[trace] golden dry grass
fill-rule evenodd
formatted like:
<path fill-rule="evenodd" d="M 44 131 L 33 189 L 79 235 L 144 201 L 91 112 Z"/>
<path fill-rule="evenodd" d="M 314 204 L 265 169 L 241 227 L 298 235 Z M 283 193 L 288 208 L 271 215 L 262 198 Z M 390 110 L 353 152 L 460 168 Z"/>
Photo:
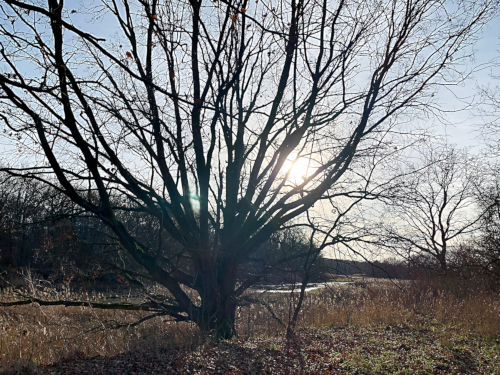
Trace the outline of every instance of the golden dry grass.
<path fill-rule="evenodd" d="M 147 312 L 138 311 L 130 312 L 117 310 L 107 311 L 94 309 L 88 306 L 76 307 L 64 307 L 58 306 L 40 307 L 33 304 L 14 307 L 0 307 L 0 370 L 8 368 L 13 362 L 41 364 L 46 364 L 73 356 L 109 356 L 132 350 L 138 345 L 159 346 L 195 344 L 197 329 L 193 324 L 172 322 L 167 318 L 159 318 L 152 319 L 136 327 L 125 327 L 117 329 L 107 328 L 114 323 L 133 323 L 147 315 Z"/>
<path fill-rule="evenodd" d="M 180 345 L 197 345 L 201 339 L 195 326 L 187 323 L 174 323 L 165 318 L 154 318 L 138 326 L 115 329 L 107 328 L 114 323 L 132 323 L 145 316 L 147 312 L 101 311 L 88 306 L 76 307 L 40 307 L 33 304 L 14 307 L 0 307 L 0 370 L 8 368 L 14 363 L 48 364 L 72 356 L 111 356 L 140 347 L 158 348 Z M 477 291 L 460 296 L 434 282 L 414 281 L 391 282 L 379 280 L 337 286 L 307 293 L 300 316 L 299 327 L 351 326 L 393 326 L 402 324 L 420 329 L 426 329 L 425 325 L 431 322 L 455 329 L 454 333 L 442 334 L 440 339 L 444 345 L 452 339 L 448 336 L 456 333 L 457 327 L 462 335 L 478 334 L 491 338 L 500 338 L 500 299 L 498 294 Z M 266 335 L 271 336 L 284 331 L 293 307 L 293 297 L 289 294 L 271 294 L 260 297 L 266 304 L 254 304 L 240 308 L 238 312 L 237 329 L 241 337 Z"/>
<path fill-rule="evenodd" d="M 492 338 L 500 338 L 500 296 L 495 293 L 490 293 L 479 290 L 469 293 L 464 298 L 431 283 L 420 281 L 409 281 L 391 282 L 387 280 L 373 280 L 338 286 L 307 294 L 300 316 L 300 326 L 306 327 L 339 326 L 351 325 L 358 326 L 415 324 L 425 318 L 441 324 L 459 327 L 464 333 L 473 332 Z M 264 308 L 255 305 L 242 310 L 239 333 L 246 336 L 264 334 L 271 335 L 283 330 L 283 326 L 273 319 Z M 290 309 L 290 295 L 268 295 L 265 299 L 272 306 L 276 315 L 286 324 Z M 251 320 L 247 315 L 250 310 Z"/>

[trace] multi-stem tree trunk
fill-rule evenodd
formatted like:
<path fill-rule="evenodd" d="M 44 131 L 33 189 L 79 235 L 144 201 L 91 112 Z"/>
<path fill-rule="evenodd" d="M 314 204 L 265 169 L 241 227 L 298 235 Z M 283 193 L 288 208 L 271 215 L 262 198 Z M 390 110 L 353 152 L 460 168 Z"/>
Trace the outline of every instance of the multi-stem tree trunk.
<path fill-rule="evenodd" d="M 207 298 L 205 303 L 202 302 L 200 318 L 197 324 L 202 332 L 223 340 L 230 339 L 236 335 L 235 324 L 236 302 L 231 295 L 216 293 L 215 300 Z"/>
<path fill-rule="evenodd" d="M 213 270 L 208 269 L 200 278 L 201 282 L 198 290 L 201 300 L 201 304 L 196 322 L 201 331 L 214 336 L 218 339 L 229 339 L 236 335 L 235 324 L 237 301 L 235 294 L 235 289 L 239 264 L 223 258 Z M 218 272 L 215 274 L 212 273 L 214 269 Z"/>

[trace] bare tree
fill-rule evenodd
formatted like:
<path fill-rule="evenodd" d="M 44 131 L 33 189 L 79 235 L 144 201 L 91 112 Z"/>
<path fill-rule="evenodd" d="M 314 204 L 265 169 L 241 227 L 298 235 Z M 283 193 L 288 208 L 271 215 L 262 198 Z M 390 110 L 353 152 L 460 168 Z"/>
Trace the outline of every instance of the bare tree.
<path fill-rule="evenodd" d="M 479 269 L 493 276 L 497 281 L 500 280 L 500 184 L 498 167 L 490 169 L 495 173 L 489 175 L 489 181 L 478 188 L 476 197 L 479 207 L 484 210 L 484 214 L 481 219 L 481 223 L 480 230 L 477 236 L 464 247 L 469 252 L 465 260 L 465 265 L 469 265 Z"/>
<path fill-rule="evenodd" d="M 375 149 L 398 120 L 433 108 L 428 103 L 438 85 L 456 83 L 462 79 L 458 63 L 467 56 L 475 34 L 496 12 L 494 0 L 453 2 L 424 0 L 394 1 L 309 1 L 299 0 L 264 2 L 121 0 L 105 0 L 93 9 L 67 9 L 62 0 L 32 1 L 5 0 L 1 6 L 0 51 L 2 58 L 0 80 L 1 118 L 13 144 L 18 144 L 2 171 L 48 183 L 106 224 L 124 250 L 143 269 L 140 275 L 167 288 L 172 297 L 153 300 L 142 309 L 195 322 L 204 331 L 214 330 L 220 338 L 233 336 L 237 299 L 263 276 L 257 274 L 237 283 L 238 268 L 280 227 L 297 219 L 337 186 L 345 186 L 357 173 L 352 167 Z M 167 232 L 178 246 L 151 248 L 132 236 L 117 215 L 126 208 L 141 211 L 158 221 L 158 237 Z M 107 27 L 84 23 L 88 16 L 103 20 Z M 111 197 L 126 196 L 129 204 L 116 206 Z"/>
<path fill-rule="evenodd" d="M 477 230 L 485 211 L 477 206 L 475 197 L 480 176 L 473 158 L 465 150 L 461 151 L 447 145 L 440 147 L 432 145 L 421 153 L 421 159 L 415 164 L 411 164 L 396 184 L 393 195 L 389 202 L 385 220 L 386 244 L 393 247 L 399 254 L 414 260 L 420 257 L 430 257 L 431 261 L 437 263 L 442 271 L 446 271 L 453 246 Z"/>

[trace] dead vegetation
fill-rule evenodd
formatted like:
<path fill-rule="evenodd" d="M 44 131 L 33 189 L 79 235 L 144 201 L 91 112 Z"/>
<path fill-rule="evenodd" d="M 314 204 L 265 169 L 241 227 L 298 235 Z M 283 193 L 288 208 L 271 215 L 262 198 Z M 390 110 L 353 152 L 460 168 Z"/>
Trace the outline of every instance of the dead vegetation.
<path fill-rule="evenodd" d="M 300 333 L 297 337 L 308 337 L 307 329 L 320 328 L 321 335 L 335 335 L 352 330 L 366 333 L 368 341 L 385 332 L 384 340 L 389 340 L 388 335 L 396 330 L 406 330 L 406 338 L 397 345 L 394 336 L 390 345 L 410 347 L 407 337 L 430 336 L 439 348 L 470 348 L 480 340 L 484 346 L 498 349 L 498 340 L 500 336 L 500 301 L 498 294 L 471 288 L 466 292 L 454 290 L 445 284 L 434 280 L 397 282 L 368 280 L 330 287 L 307 293 L 298 324 Z M 16 371 L 31 366 L 46 365 L 60 361 L 65 358 L 81 361 L 85 358 L 98 356 L 109 357 L 136 351 L 181 350 L 187 356 L 192 356 L 211 340 L 199 336 L 199 331 L 194 325 L 182 322 L 174 322 L 164 317 L 150 319 L 139 325 L 133 324 L 149 315 L 147 311 L 104 311 L 94 308 L 90 302 L 78 307 L 63 307 L 59 306 L 41 307 L 34 304 L 20 306 L 0 307 L 0 370 Z M 268 293 L 260 296 L 261 303 L 252 303 L 253 295 L 246 296 L 247 301 L 238 311 L 237 328 L 240 340 L 233 345 L 265 341 L 266 351 L 270 346 L 280 352 L 291 349 L 283 342 L 289 317 L 293 310 L 295 295 L 284 293 Z M 349 363 L 352 368 L 355 358 L 367 365 L 380 357 L 380 352 L 368 361 L 369 353 L 360 349 L 377 346 L 359 339 L 357 345 L 349 345 L 344 354 L 350 356 Z M 299 356 L 304 345 L 303 339 L 299 339 Z M 500 359 L 488 358 L 498 365 Z M 5 301 L 10 297 L 5 293 L 1 301 Z M 328 364 L 334 363 L 329 353 Z M 312 344 L 307 344 L 311 351 Z"/>

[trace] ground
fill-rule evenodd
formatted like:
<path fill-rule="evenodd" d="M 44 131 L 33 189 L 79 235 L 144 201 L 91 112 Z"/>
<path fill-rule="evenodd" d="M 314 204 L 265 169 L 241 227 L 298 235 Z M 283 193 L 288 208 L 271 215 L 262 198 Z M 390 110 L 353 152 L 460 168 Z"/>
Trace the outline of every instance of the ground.
<path fill-rule="evenodd" d="M 395 282 L 379 281 L 355 283 L 317 290 L 306 294 L 294 338 L 288 339 L 284 336 L 294 296 L 286 293 L 270 293 L 259 302 L 238 309 L 237 330 L 241 338 L 216 344 L 209 338 L 202 336 L 193 324 L 172 321 L 164 317 L 157 317 L 135 325 L 149 315 L 148 311 L 102 310 L 92 308 L 92 301 L 104 300 L 102 296 L 89 296 L 89 301 L 77 307 L 25 305 L 0 307 L 0 370 L 7 374 L 191 374 L 385 374 L 500 374 L 500 300 L 498 290 L 487 290 L 480 285 L 463 289 L 456 282 L 445 284 L 440 279 Z"/>
<path fill-rule="evenodd" d="M 102 357 L 84 358 L 78 355 L 48 366 L 39 367 L 29 373 L 46 374 L 236 374 L 447 374 L 451 373 L 470 374 L 500 374 L 500 343 L 496 340 L 462 332 L 460 327 L 450 328 L 437 323 L 428 322 L 424 327 L 403 325 L 370 327 L 308 328 L 298 330 L 293 340 L 287 340 L 284 335 L 233 340 L 217 344 L 202 344 L 195 348 L 141 349 L 113 357 Z"/>

